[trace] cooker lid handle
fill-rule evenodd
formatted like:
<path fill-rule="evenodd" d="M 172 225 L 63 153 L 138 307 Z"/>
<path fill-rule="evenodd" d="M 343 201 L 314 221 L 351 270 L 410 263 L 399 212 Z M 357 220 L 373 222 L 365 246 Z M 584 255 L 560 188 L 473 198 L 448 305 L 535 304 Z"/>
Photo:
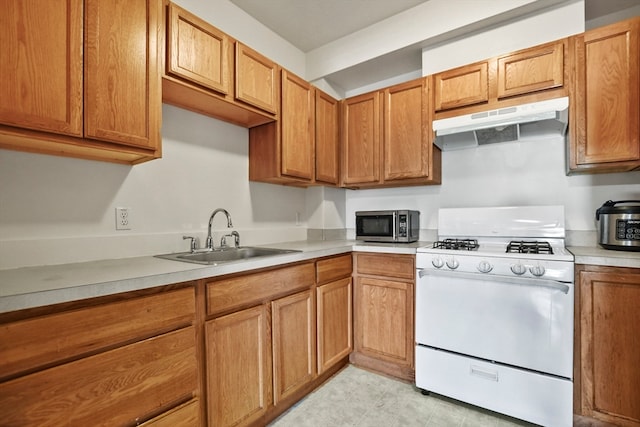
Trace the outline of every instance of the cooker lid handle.
<path fill-rule="evenodd" d="M 616 205 L 616 204 L 625 203 L 636 203 L 640 204 L 640 200 L 624 200 L 616 201 L 608 200 L 599 208 L 596 211 L 596 220 L 600 220 L 599 219 L 600 214 L 604 207 L 605 208 L 612 207 Z"/>

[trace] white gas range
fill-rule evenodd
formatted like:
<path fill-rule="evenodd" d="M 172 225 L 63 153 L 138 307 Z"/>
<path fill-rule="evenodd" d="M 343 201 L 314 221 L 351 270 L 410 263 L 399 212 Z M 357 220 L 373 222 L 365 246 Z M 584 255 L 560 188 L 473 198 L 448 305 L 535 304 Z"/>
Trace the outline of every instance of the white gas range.
<path fill-rule="evenodd" d="M 531 206 L 521 207 L 440 209 L 438 227 L 439 242 L 417 250 L 416 323 L 416 385 L 421 389 L 441 394 L 518 418 L 546 426 L 571 426 L 573 415 L 573 347 L 574 257 L 565 247 L 564 209 L 560 206 Z"/>

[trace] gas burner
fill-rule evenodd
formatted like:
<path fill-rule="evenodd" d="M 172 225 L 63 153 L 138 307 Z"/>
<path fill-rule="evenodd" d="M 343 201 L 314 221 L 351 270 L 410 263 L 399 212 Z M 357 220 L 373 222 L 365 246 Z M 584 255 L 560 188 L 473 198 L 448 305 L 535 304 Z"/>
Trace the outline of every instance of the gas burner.
<path fill-rule="evenodd" d="M 433 248 L 438 249 L 461 250 L 467 250 L 469 251 L 478 249 L 479 245 L 477 239 L 453 239 L 450 238 L 434 242 Z"/>
<path fill-rule="evenodd" d="M 507 246 L 506 253 L 512 253 L 535 254 L 554 254 L 551 246 L 548 242 L 542 241 L 511 241 Z"/>

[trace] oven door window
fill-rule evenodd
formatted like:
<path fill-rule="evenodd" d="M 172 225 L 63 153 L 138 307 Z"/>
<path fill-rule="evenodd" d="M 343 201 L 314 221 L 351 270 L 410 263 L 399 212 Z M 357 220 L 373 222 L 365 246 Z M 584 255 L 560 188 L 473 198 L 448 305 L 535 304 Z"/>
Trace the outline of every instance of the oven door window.
<path fill-rule="evenodd" d="M 393 215 L 376 215 L 374 216 L 361 216 L 356 218 L 356 232 L 358 236 L 365 237 L 394 237 L 394 230 Z"/>

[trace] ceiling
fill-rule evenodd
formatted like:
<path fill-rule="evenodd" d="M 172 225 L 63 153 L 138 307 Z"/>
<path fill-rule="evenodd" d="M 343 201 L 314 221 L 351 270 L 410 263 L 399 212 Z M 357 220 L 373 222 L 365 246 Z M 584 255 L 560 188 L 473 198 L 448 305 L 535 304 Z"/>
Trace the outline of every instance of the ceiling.
<path fill-rule="evenodd" d="M 307 52 L 374 24 L 430 0 L 229 0 L 302 51 Z M 360 65 L 325 77 L 346 90 L 353 88 L 356 81 L 362 86 L 394 76 L 420 69 L 420 55 L 415 52 L 421 50 L 417 45 L 388 55 L 383 58 L 377 58 L 370 64 L 365 64 L 369 81 L 362 81 L 363 74 Z M 585 20 L 587 21 L 635 6 L 640 5 L 640 0 L 585 0 Z"/>

